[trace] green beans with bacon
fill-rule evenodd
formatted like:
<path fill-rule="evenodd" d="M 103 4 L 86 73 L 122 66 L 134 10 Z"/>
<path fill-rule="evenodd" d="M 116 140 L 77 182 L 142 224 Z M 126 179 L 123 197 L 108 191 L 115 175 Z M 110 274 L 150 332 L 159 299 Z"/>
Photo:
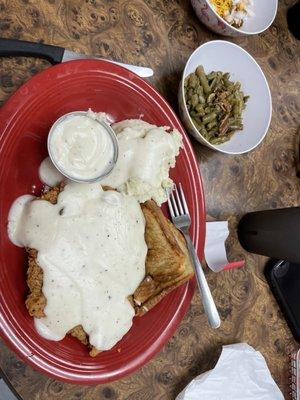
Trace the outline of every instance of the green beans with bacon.
<path fill-rule="evenodd" d="M 186 77 L 184 84 L 185 99 L 188 111 L 194 124 L 201 135 L 211 143 L 217 145 L 228 141 L 236 131 L 243 129 L 242 114 L 249 96 L 245 96 L 241 88 L 240 82 L 234 82 L 230 80 L 230 75 L 228 72 L 224 73 L 220 71 L 213 71 L 206 75 L 201 65 L 196 68 L 195 72 Z"/>

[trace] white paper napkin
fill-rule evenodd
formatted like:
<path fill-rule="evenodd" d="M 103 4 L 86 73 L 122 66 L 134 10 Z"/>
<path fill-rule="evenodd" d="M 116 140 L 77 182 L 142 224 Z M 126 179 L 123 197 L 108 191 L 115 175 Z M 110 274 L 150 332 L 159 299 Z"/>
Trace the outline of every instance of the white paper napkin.
<path fill-rule="evenodd" d="M 216 221 L 211 222 L 206 222 L 206 235 L 204 253 L 206 262 L 210 269 L 214 271 L 214 272 L 218 272 L 224 269 L 230 269 L 244 266 L 244 261 L 229 262 L 226 253 L 225 242 L 229 234 L 228 225 L 228 221 Z"/>
<path fill-rule="evenodd" d="M 261 353 L 245 343 L 224 346 L 220 357 L 214 369 L 201 375 L 196 378 L 177 396 L 176 400 L 284 400 L 284 397 L 273 379 L 268 368 L 265 360 Z"/>
<path fill-rule="evenodd" d="M 225 242 L 229 234 L 228 225 L 228 221 L 218 221 L 214 222 L 206 222 L 206 236 L 204 252 L 206 261 L 209 267 L 215 272 L 219 272 L 228 262 L 225 246 Z"/>

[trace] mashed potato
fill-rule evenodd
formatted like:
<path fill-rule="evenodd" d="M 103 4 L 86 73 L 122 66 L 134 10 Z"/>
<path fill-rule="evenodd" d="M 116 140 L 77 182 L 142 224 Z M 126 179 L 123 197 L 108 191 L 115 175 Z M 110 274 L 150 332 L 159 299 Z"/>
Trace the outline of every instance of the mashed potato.
<path fill-rule="evenodd" d="M 182 146 L 182 137 L 178 130 L 174 129 L 171 133 L 168 127 L 159 127 L 150 124 L 142 120 L 131 119 L 122 121 L 111 125 L 117 136 L 119 144 L 119 155 L 117 163 L 110 175 L 105 178 L 101 181 L 101 185 L 107 185 L 116 189 L 121 192 L 135 197 L 140 203 L 153 198 L 159 205 L 166 200 L 165 189 L 172 186 L 173 182 L 169 177 L 169 169 L 175 166 L 176 158 Z"/>

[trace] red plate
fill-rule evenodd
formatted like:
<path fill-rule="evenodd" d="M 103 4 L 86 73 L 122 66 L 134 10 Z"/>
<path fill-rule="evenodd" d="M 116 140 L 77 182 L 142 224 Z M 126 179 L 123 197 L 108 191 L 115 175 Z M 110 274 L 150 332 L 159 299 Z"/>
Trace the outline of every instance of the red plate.
<path fill-rule="evenodd" d="M 9 346 L 28 364 L 51 377 L 68 382 L 84 384 L 103 383 L 118 379 L 132 372 L 143 365 L 157 353 L 173 334 L 188 308 L 194 291 L 194 281 L 189 282 L 174 291 L 143 317 L 134 319 L 133 327 L 114 348 L 101 354 L 95 358 L 89 357 L 86 347 L 71 337 L 66 337 L 63 341 L 55 342 L 45 340 L 35 332 L 32 319 L 28 314 L 24 302 L 26 294 L 26 258 L 24 249 L 18 248 L 10 243 L 6 231 L 7 217 L 10 205 L 16 197 L 26 193 L 39 194 L 41 187 L 38 177 L 38 166 L 46 154 L 46 137 L 52 123 L 63 114 L 76 110 L 87 110 L 90 106 L 93 110 L 107 112 L 114 121 L 130 118 L 142 118 L 153 124 L 175 127 L 182 133 L 184 140 L 184 148 L 178 157 L 176 167 L 171 174 L 174 180 L 183 183 L 193 221 L 191 233 L 201 257 L 203 253 L 205 229 L 205 213 L 203 191 L 197 163 L 188 138 L 178 119 L 170 107 L 157 91 L 142 79 L 125 69 L 104 61 L 85 60 L 68 62 L 50 68 L 37 75 L 25 84 L 11 97 L 0 111 L 0 184 L 1 202 L 0 207 L 1 229 L 0 278 L 0 318 L 1 334 Z"/>

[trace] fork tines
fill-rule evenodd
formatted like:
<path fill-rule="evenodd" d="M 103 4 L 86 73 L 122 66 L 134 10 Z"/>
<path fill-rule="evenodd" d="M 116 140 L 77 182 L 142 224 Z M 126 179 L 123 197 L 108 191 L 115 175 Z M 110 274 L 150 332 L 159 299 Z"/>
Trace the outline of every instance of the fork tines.
<path fill-rule="evenodd" d="M 179 183 L 179 188 L 174 184 L 173 188 L 168 192 L 167 191 L 167 196 L 170 213 L 172 218 L 179 216 L 185 215 L 189 215 L 189 211 L 187 205 L 184 193 L 182 187 L 181 183 Z"/>

